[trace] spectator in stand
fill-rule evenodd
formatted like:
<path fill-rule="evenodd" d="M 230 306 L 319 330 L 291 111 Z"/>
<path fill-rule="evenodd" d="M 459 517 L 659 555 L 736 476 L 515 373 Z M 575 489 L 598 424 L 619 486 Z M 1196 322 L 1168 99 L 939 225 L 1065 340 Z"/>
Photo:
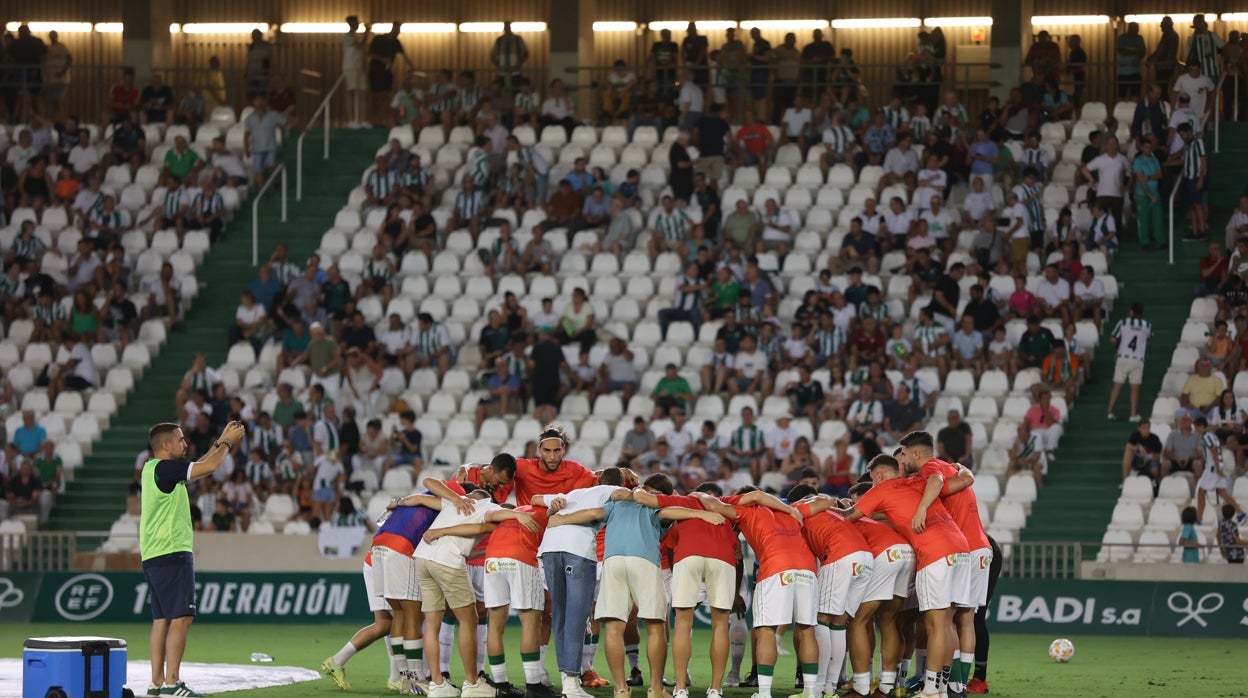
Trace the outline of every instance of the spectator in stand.
<path fill-rule="evenodd" d="M 1054 461 L 1053 453 L 1063 432 L 1060 413 L 1056 407 L 1051 404 L 1051 392 L 1047 389 L 1041 389 L 1037 395 L 1037 400 L 1028 410 L 1024 417 L 1045 453 L 1046 461 Z"/>
<path fill-rule="evenodd" d="M 380 124 L 387 123 L 388 104 L 394 89 L 394 62 L 401 55 L 407 71 L 412 68 L 410 61 L 399 38 L 402 23 L 395 21 L 388 33 L 375 35 L 368 47 L 367 77 L 369 90 L 371 94 L 371 111 L 373 123 Z"/>
<path fill-rule="evenodd" d="M 638 386 L 638 378 L 634 355 L 622 338 L 612 338 L 608 344 L 608 352 L 603 358 L 598 371 L 600 387 L 598 393 L 622 393 L 621 399 L 625 406 L 629 403 Z"/>
<path fill-rule="evenodd" d="M 1180 41 L 1178 33 L 1173 28 L 1173 19 L 1169 16 L 1164 16 L 1160 22 L 1161 35 L 1153 51 L 1147 58 L 1148 63 L 1153 64 L 1155 80 L 1158 84 L 1169 85 L 1178 65 L 1177 57 Z"/>
<path fill-rule="evenodd" d="M 946 420 L 947 424 L 938 431 L 936 438 L 937 457 L 949 463 L 957 463 L 970 468 L 974 468 L 973 447 L 973 433 L 969 424 L 964 421 L 960 411 L 952 408 L 947 414 Z"/>
<path fill-rule="evenodd" d="M 500 357 L 494 361 L 494 370 L 487 382 L 487 396 L 478 401 L 476 408 L 476 426 L 478 431 L 487 416 L 502 416 L 510 414 L 510 402 L 513 395 L 519 396 L 520 390 L 520 382 L 518 377 L 509 373 L 507 362 Z"/>
<path fill-rule="evenodd" d="M 621 441 L 620 456 L 621 462 L 629 462 L 642 454 L 652 450 L 656 442 L 656 437 L 649 427 L 647 420 L 643 417 L 639 416 L 633 419 L 633 428 L 625 433 Z"/>
<path fill-rule="evenodd" d="M 1106 135 L 1103 153 L 1081 167 L 1081 173 L 1089 181 L 1096 181 L 1096 204 L 1113 216 L 1118 229 L 1122 228 L 1122 213 L 1124 185 L 1132 175 L 1132 168 L 1119 150 L 1119 142 L 1114 135 Z"/>
<path fill-rule="evenodd" d="M 111 113 L 104 118 L 112 123 L 117 124 L 136 118 L 134 112 L 139 107 L 140 91 L 135 85 L 135 70 L 130 67 L 124 67 L 121 82 L 112 86 L 109 90 L 108 97 Z"/>
<path fill-rule="evenodd" d="M 986 343 L 983 334 L 976 329 L 975 318 L 969 314 L 963 314 L 958 331 L 952 334 L 951 343 L 953 358 L 952 368 L 971 370 L 977 377 L 983 372 L 984 364 Z"/>
<path fill-rule="evenodd" d="M 1183 387 L 1179 396 L 1180 407 L 1175 417 L 1187 416 L 1194 417 L 1208 417 L 1217 405 L 1221 394 L 1227 388 L 1223 378 L 1213 372 L 1212 362 L 1207 358 L 1201 358 L 1196 362 L 1194 375 L 1189 376 Z"/>
<path fill-rule="evenodd" d="M 1027 328 L 1020 338 L 1017 348 L 1015 371 L 1026 368 L 1040 368 L 1047 357 L 1057 339 L 1048 328 L 1041 326 L 1039 317 L 1031 314 L 1027 319 Z"/>
<path fill-rule="evenodd" d="M 538 125 L 542 128 L 553 125 L 562 126 L 565 130 L 567 137 L 570 141 L 572 132 L 576 125 L 573 103 L 567 95 L 562 81 L 557 78 L 550 82 L 548 97 L 542 102 Z"/>
<path fill-rule="evenodd" d="M 765 174 L 775 144 L 770 132 L 766 125 L 758 121 L 753 110 L 747 110 L 744 115 L 742 125 L 732 137 L 733 147 L 740 165 L 751 166 L 758 166 L 760 177 Z"/>
<path fill-rule="evenodd" d="M 67 391 L 81 392 L 93 389 L 99 385 L 99 372 L 88 345 L 74 332 L 69 332 L 64 336 L 64 341 L 58 349 L 54 361 L 55 371 L 46 369 L 49 399 L 54 402 L 59 392 Z"/>
<path fill-rule="evenodd" d="M 1022 421 L 1017 428 L 1017 432 L 1008 452 L 1007 478 L 1020 471 L 1030 471 L 1034 480 L 1037 489 L 1042 488 L 1044 470 L 1048 467 L 1042 438 L 1039 434 L 1033 431 L 1027 421 Z"/>
<path fill-rule="evenodd" d="M 1042 385 L 1045 389 L 1063 391 L 1067 404 L 1073 404 L 1074 399 L 1078 392 L 1081 375 L 1081 360 L 1079 356 L 1069 353 L 1064 341 L 1056 341 L 1042 365 L 1041 372 L 1041 382 L 1032 386 L 1033 395 L 1037 395 Z"/>
<path fill-rule="evenodd" d="M 246 118 L 245 125 L 244 154 L 252 159 L 252 168 L 257 189 L 262 187 L 268 175 L 277 167 L 279 161 L 278 130 L 287 123 L 286 117 L 279 113 L 269 109 L 267 100 L 262 96 L 257 96 L 251 101 L 254 111 Z"/>
<path fill-rule="evenodd" d="M 856 443 L 867 441 L 874 442 L 883 423 L 884 416 L 882 403 L 876 399 L 870 383 L 864 382 L 859 386 L 857 399 L 852 402 L 847 410 L 845 420 L 850 432 L 850 443 Z"/>
<path fill-rule="evenodd" d="M 1090 266 L 1085 266 L 1080 269 L 1079 278 L 1075 283 L 1071 295 L 1068 319 L 1075 321 L 1086 319 L 1091 319 L 1096 325 L 1099 331 L 1101 327 L 1105 293 L 1104 286 L 1100 280 L 1095 278 L 1095 270 Z"/>
<path fill-rule="evenodd" d="M 876 441 L 883 448 L 897 444 L 904 435 L 913 431 L 922 430 L 925 414 L 923 407 L 911 399 L 911 392 L 907 384 L 903 383 L 897 387 L 894 398 L 886 403 L 883 410 L 884 419 L 878 431 Z"/>
<path fill-rule="evenodd" d="M 683 130 L 692 130 L 697 126 L 702 118 L 704 110 L 704 96 L 702 86 L 705 82 L 705 69 L 697 71 L 686 69 L 680 72 L 680 88 L 677 99 L 677 104 L 679 115 L 678 127 Z M 703 45 L 703 65 L 705 65 L 705 42 Z M 704 75 L 700 83 L 697 79 L 698 73 Z"/>
<path fill-rule="evenodd" d="M 1036 302 L 1034 308 L 1036 314 L 1043 318 L 1058 317 L 1065 323 L 1070 322 L 1071 318 L 1069 305 L 1071 301 L 1071 284 L 1061 276 L 1059 269 L 1055 264 L 1050 264 L 1044 268 L 1043 277 L 1038 283 L 1035 290 Z"/>
<path fill-rule="evenodd" d="M 583 288 L 577 287 L 572 290 L 571 302 L 565 305 L 555 335 L 560 344 L 567 344 L 573 342 L 579 342 L 581 352 L 589 352 L 596 340 L 595 315 L 593 307 L 590 303 L 586 292 Z"/>
<path fill-rule="evenodd" d="M 628 466 L 647 476 L 662 473 L 673 473 L 679 468 L 679 458 L 672 449 L 664 437 L 659 437 L 653 444 L 651 449 L 636 456 L 629 461 Z"/>
<path fill-rule="evenodd" d="M 32 458 L 47 439 L 47 432 L 44 426 L 36 421 L 35 414 L 32 410 L 23 410 L 22 415 L 22 425 L 18 427 L 10 437 L 10 442 L 17 450 L 18 454 Z"/>
<path fill-rule="evenodd" d="M 919 170 L 919 160 L 917 152 L 913 149 L 913 136 L 907 131 L 903 131 L 897 137 L 896 144 L 887 150 L 883 160 L 883 173 L 876 187 L 876 195 L 880 196 L 885 187 L 895 184 L 904 184 L 908 195 L 914 193 L 917 181 L 916 176 Z M 923 210 L 927 205 L 920 205 L 918 209 Z"/>
<path fill-rule="evenodd" d="M 53 494 L 46 487 L 34 470 L 31 460 L 28 458 L 23 460 L 17 475 L 9 479 L 7 485 L 7 496 L 10 514 L 36 514 L 40 527 L 48 522 L 53 502 Z"/>
<path fill-rule="evenodd" d="M 174 96 L 171 88 L 163 83 L 163 76 L 157 72 L 153 72 L 150 77 L 150 83 L 140 93 L 138 105 L 141 124 L 169 123 L 173 122 Z"/>
<path fill-rule="evenodd" d="M 1133 472 L 1150 478 L 1153 482 L 1154 496 L 1158 489 L 1164 470 L 1169 470 L 1169 467 L 1163 468 L 1162 461 L 1163 446 L 1160 440 L 1151 430 L 1151 422 L 1147 419 L 1141 419 L 1136 428 L 1132 433 L 1124 450 L 1122 462 L 1122 474 L 1125 481 Z"/>
<path fill-rule="evenodd" d="M 666 417 L 675 409 L 685 410 L 691 407 L 695 396 L 689 382 L 679 374 L 675 364 L 670 363 L 665 366 L 663 377 L 659 379 L 652 390 L 651 397 L 655 405 L 655 411 L 652 418 L 656 420 Z"/>
<path fill-rule="evenodd" d="M 741 340 L 740 349 L 734 357 L 733 366 L 733 379 L 728 382 L 730 395 L 742 394 L 765 398 L 771 394 L 773 384 L 769 372 L 769 363 L 767 355 L 759 349 L 759 340 L 749 334 Z"/>

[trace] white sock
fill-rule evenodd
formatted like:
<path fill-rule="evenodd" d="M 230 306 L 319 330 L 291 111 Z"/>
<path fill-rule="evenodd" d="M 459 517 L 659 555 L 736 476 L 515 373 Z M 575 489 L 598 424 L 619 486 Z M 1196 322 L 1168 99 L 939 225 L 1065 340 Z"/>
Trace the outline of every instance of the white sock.
<path fill-rule="evenodd" d="M 440 627 L 438 640 L 440 649 L 439 666 L 438 671 L 442 673 L 449 673 L 451 657 L 453 650 L 455 634 L 455 626 L 443 621 Z"/>
<path fill-rule="evenodd" d="M 934 694 L 938 693 L 939 671 L 924 670 L 924 681 L 923 694 Z"/>
<path fill-rule="evenodd" d="M 390 670 L 388 680 L 391 683 L 400 681 L 402 677 L 402 673 L 406 668 L 406 659 L 402 653 L 401 642 L 397 655 L 394 646 L 388 638 L 385 644 L 389 661 Z"/>
<path fill-rule="evenodd" d="M 853 690 L 863 695 L 870 694 L 871 675 L 870 671 L 863 673 L 854 673 L 852 677 Z"/>
<path fill-rule="evenodd" d="M 911 658 L 906 658 L 901 660 L 898 669 L 898 675 L 901 677 L 905 677 L 909 676 L 909 672 L 911 664 Z"/>
<path fill-rule="evenodd" d="M 630 672 L 639 670 L 639 644 L 625 644 L 625 651 L 630 668 Z"/>
<path fill-rule="evenodd" d="M 330 659 L 333 665 L 340 668 L 345 666 L 348 661 L 357 653 L 357 649 L 349 641 Z"/>
<path fill-rule="evenodd" d="M 522 661 L 524 671 L 526 684 L 536 684 L 541 683 L 543 674 L 539 661 Z"/>
<path fill-rule="evenodd" d="M 843 674 L 843 666 L 846 660 L 847 652 L 847 646 L 846 629 L 842 626 L 835 626 L 830 629 L 830 640 L 831 650 L 828 673 L 828 684 L 834 688 L 839 685 Z"/>
<path fill-rule="evenodd" d="M 923 649 L 916 649 L 913 665 L 914 669 L 914 675 L 917 676 L 924 675 L 927 667 L 926 661 L 927 651 L 924 647 Z"/>
<path fill-rule="evenodd" d="M 729 633 L 731 662 L 730 667 L 731 673 L 739 675 L 749 635 L 749 629 L 744 619 L 732 614 L 729 623 Z"/>
<path fill-rule="evenodd" d="M 550 677 L 546 664 L 546 660 L 548 645 L 542 645 L 539 650 L 539 666 L 541 678 L 540 682 L 546 684 L 552 683 Z"/>
<path fill-rule="evenodd" d="M 406 669 L 411 676 L 419 675 L 421 660 L 413 658 L 416 650 L 418 641 L 405 639 L 402 643 L 402 651 L 405 658 Z"/>
<path fill-rule="evenodd" d="M 486 643 L 488 632 L 488 625 L 483 621 L 476 626 L 477 656 L 477 670 L 478 676 L 483 670 L 485 661 L 487 656 Z M 504 681 L 506 680 L 505 675 L 505 666 L 504 669 Z"/>
<path fill-rule="evenodd" d="M 881 674 L 881 678 L 879 688 L 880 691 L 887 694 L 893 690 L 897 682 L 898 672 L 894 671 L 883 671 Z"/>
<path fill-rule="evenodd" d="M 814 628 L 818 651 L 817 659 L 819 670 L 816 682 L 818 688 L 828 695 L 835 693 L 836 684 L 831 676 L 833 669 L 830 664 L 832 650 L 831 643 L 831 629 L 821 623 L 817 623 Z"/>
<path fill-rule="evenodd" d="M 424 650 L 425 647 L 423 638 L 416 641 L 416 648 L 420 650 L 420 657 L 417 661 L 418 666 L 419 676 L 425 679 L 431 678 L 432 674 Z"/>

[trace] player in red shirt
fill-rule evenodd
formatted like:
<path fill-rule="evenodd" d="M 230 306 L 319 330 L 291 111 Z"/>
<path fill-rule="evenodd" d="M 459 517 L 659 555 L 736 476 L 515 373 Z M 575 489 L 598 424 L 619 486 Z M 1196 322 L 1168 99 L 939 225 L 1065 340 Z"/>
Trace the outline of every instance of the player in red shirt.
<path fill-rule="evenodd" d="M 777 652 L 776 633 L 778 628 L 792 624 L 803 681 L 803 697 L 815 698 L 823 687 L 816 685 L 818 670 L 818 649 L 813 635 L 817 617 L 816 562 L 802 535 L 801 513 L 774 497 L 750 487 L 739 489 L 739 495 L 720 500 L 707 494 L 698 494 L 707 510 L 717 513 L 734 522 L 758 557 L 759 569 L 753 598 L 754 644 L 758 688 L 756 694 L 757 698 L 770 698 Z"/>
<path fill-rule="evenodd" d="M 692 647 L 692 632 L 695 608 L 699 604 L 702 588 L 705 584 L 705 602 L 711 609 L 712 638 L 710 645 L 712 676 L 707 695 L 713 697 L 721 692 L 729 652 L 729 615 L 734 603 L 740 578 L 740 551 L 736 533 L 730 524 L 714 525 L 694 519 L 676 523 L 663 540 L 664 547 L 671 546 L 671 585 L 669 599 L 675 611 L 675 622 L 672 638 L 677 693 L 688 690 L 688 670 Z M 693 496 L 652 495 L 645 492 L 635 492 L 633 500 L 646 506 L 668 507 L 675 506 L 693 509 L 705 509 L 701 500 Z M 698 487 L 696 491 L 719 497 L 723 493 L 717 484 L 707 482 Z"/>
<path fill-rule="evenodd" d="M 933 696 L 943 693 L 940 668 L 951 665 L 955 639 L 953 628 L 953 584 L 957 566 L 967 564 L 968 552 L 966 539 L 941 503 L 935 500 L 929 508 L 923 531 L 914 531 L 911 524 L 926 485 L 920 478 L 902 478 L 899 462 L 891 456 L 881 454 L 872 459 L 868 467 L 874 486 L 860 498 L 853 508 L 839 512 L 852 521 L 880 511 L 917 552 L 916 593 L 926 629 L 928 662 L 922 695 Z"/>
<path fill-rule="evenodd" d="M 517 506 L 529 505 L 533 496 L 539 494 L 565 494 L 574 490 L 593 486 L 597 483 L 595 474 L 578 462 L 564 459 L 570 441 L 562 427 L 550 425 L 543 430 L 538 441 L 539 458 L 521 458 L 516 460 L 517 466 L 514 483 Z"/>
<path fill-rule="evenodd" d="M 970 552 L 969 564 L 959 567 L 960 573 L 954 580 L 953 597 L 956 608 L 954 619 L 960 656 L 953 659 L 949 682 L 951 692 L 963 691 L 974 669 L 975 631 L 974 619 L 977 608 L 987 603 L 987 592 L 993 552 L 980 517 L 976 495 L 969 486 L 975 479 L 968 469 L 934 458 L 934 441 L 930 432 L 918 431 L 906 435 L 898 442 L 902 447 L 901 462 L 908 474 L 920 476 L 927 484 L 913 518 L 912 527 L 921 532 L 930 505 L 938 499 L 945 506 L 966 538 Z"/>
<path fill-rule="evenodd" d="M 516 467 L 516 459 L 509 454 L 498 454 L 489 464 L 463 466 L 457 474 L 456 480 L 462 484 L 473 484 L 488 491 L 494 501 L 501 504 L 506 501 L 513 490 Z M 477 604 L 478 618 L 487 619 L 484 588 L 485 576 L 485 549 L 489 539 L 488 535 L 479 540 L 466 561 L 467 570 Z M 447 616 L 440 627 L 439 642 L 445 649 L 440 655 L 440 660 L 444 665 L 440 670 L 449 672 L 451 653 L 449 649 L 454 640 L 455 625 L 449 622 L 453 617 Z M 483 670 L 487 655 L 487 641 L 488 629 L 484 621 L 475 629 L 478 646 L 478 673 Z"/>
<path fill-rule="evenodd" d="M 856 527 L 841 516 L 828 510 L 833 505 L 830 497 L 818 495 L 814 487 L 799 484 L 790 490 L 787 497 L 804 517 L 803 533 L 808 544 L 818 561 L 818 623 L 815 633 L 819 654 L 819 673 L 816 686 L 822 686 L 824 696 L 836 693 L 841 680 L 841 671 L 847 652 L 846 629 L 850 618 L 856 615 L 866 590 L 874 560 L 866 541 Z M 868 691 L 870 674 L 866 674 Z"/>
<path fill-rule="evenodd" d="M 489 632 L 487 643 L 490 671 L 500 698 L 518 698 L 527 692 L 512 687 L 508 680 L 504 646 L 504 634 L 510 609 L 516 610 L 521 622 L 520 649 L 527 691 L 532 698 L 553 698 L 553 694 L 542 682 L 543 675 L 540 658 L 540 634 L 541 618 L 545 605 L 545 593 L 537 558 L 537 553 L 547 522 L 547 512 L 542 495 L 536 495 L 531 505 L 517 507 L 516 511 L 530 514 L 539 527 L 538 531 L 530 531 L 515 521 L 504 521 L 488 538 L 484 554 L 484 603 L 489 613 Z"/>
<path fill-rule="evenodd" d="M 878 624 L 880 631 L 880 644 L 882 663 L 879 692 L 888 695 L 897 683 L 903 651 L 901 613 L 914 577 L 915 554 L 912 547 L 888 525 L 867 517 L 862 517 L 853 523 L 870 547 L 874 561 L 867 590 L 856 614 L 851 621 L 848 633 L 850 657 L 856 680 L 855 691 L 863 695 L 869 690 L 871 664 L 874 651 L 872 629 Z M 870 482 L 857 483 L 848 491 L 854 502 L 873 486 Z M 867 675 L 865 687 L 856 679 L 865 671 Z"/>

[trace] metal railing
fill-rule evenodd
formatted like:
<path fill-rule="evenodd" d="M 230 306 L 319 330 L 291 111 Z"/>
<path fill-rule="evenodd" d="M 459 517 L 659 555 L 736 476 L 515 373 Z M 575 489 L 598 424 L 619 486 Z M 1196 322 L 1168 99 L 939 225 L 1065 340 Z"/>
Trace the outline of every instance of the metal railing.
<path fill-rule="evenodd" d="M 0 571 L 11 572 L 34 572 L 68 570 L 73 569 L 77 542 L 75 532 L 40 532 L 33 531 L 22 534 L 0 534 Z"/>
<path fill-rule="evenodd" d="M 1079 574 L 1079 564 L 1083 559 L 1085 543 L 1077 542 L 1016 542 L 1002 546 L 1009 551 L 1003 556 L 1002 577 L 1053 579 L 1076 579 Z"/>
<path fill-rule="evenodd" d="M 317 119 L 323 117 L 323 159 L 328 160 L 330 156 L 330 137 L 331 113 L 330 104 L 334 95 L 345 79 L 345 74 L 339 76 L 326 93 L 319 106 L 307 122 L 303 131 L 298 137 L 296 147 L 296 201 L 302 201 L 303 181 L 303 150 L 304 140 L 313 128 Z"/>
<path fill-rule="evenodd" d="M 275 180 L 280 179 L 281 201 L 281 222 L 286 222 L 288 218 L 287 201 L 287 172 L 284 162 L 271 172 L 264 184 L 253 199 L 252 208 L 252 261 L 253 267 L 259 265 L 259 206 L 264 196 Z"/>
<path fill-rule="evenodd" d="M 1175 258 L 1174 253 L 1175 231 L 1175 203 L 1179 189 L 1183 179 L 1181 173 L 1176 179 L 1168 200 L 1168 236 L 1169 240 L 1168 261 L 1169 265 L 1174 265 Z"/>

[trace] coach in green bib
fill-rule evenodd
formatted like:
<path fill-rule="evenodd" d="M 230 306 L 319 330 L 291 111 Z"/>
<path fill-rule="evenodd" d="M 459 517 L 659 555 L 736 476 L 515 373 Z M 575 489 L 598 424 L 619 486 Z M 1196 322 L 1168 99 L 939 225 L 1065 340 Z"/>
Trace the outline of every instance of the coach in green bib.
<path fill-rule="evenodd" d="M 189 497 L 185 482 L 212 474 L 243 436 L 246 428 L 239 422 L 231 422 L 200 460 L 193 462 L 185 460 L 187 444 L 180 426 L 170 423 L 157 424 L 149 430 L 149 446 L 152 457 L 144 463 L 141 476 L 142 509 L 139 530 L 142 564 L 150 595 L 153 618 L 150 640 L 152 676 L 147 695 L 193 697 L 202 695 L 188 688 L 179 675 L 189 629 L 195 615 L 195 586 L 192 550 L 193 530 Z"/>

